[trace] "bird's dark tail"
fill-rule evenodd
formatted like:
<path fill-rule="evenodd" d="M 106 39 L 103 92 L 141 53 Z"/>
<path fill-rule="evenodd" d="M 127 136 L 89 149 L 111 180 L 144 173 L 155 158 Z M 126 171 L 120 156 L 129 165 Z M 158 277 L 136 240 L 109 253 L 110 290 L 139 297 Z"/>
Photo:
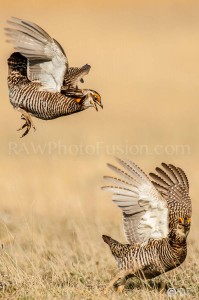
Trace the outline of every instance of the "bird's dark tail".
<path fill-rule="evenodd" d="M 102 237 L 105 243 L 106 243 L 110 246 L 113 241 L 115 242 L 117 242 L 110 237 L 105 235 L 102 235 Z"/>
<path fill-rule="evenodd" d="M 9 57 L 8 61 L 8 65 L 9 73 L 13 71 L 17 71 L 20 72 L 21 75 L 26 76 L 27 76 L 27 61 L 26 57 L 25 57 L 18 52 L 15 52 Z"/>
<path fill-rule="evenodd" d="M 102 235 L 102 237 L 104 241 L 104 242 L 108 244 L 112 253 L 116 259 L 121 258 L 122 253 L 128 253 L 130 244 L 122 244 L 108 236 L 104 235 Z"/>

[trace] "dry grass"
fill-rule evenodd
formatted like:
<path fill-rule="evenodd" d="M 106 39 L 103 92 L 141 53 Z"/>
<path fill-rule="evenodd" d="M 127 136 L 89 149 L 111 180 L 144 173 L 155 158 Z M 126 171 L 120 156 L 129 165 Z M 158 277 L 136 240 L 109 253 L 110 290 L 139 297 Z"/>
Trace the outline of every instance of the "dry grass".
<path fill-rule="evenodd" d="M 101 1 L 97 3 L 87 0 L 82 2 L 51 1 L 19 0 L 15 2 L 8 0 L 1 5 L 1 27 L 5 26 L 5 20 L 12 15 L 34 21 L 42 26 L 62 44 L 68 55 L 71 65 L 79 66 L 89 62 L 92 66 L 91 74 L 86 78 L 85 87 L 91 87 L 101 93 L 105 110 L 97 112 L 89 110 L 76 115 L 48 122 L 34 120 L 37 129 L 36 133 L 32 132 L 24 139 L 19 139 L 16 130 L 20 125 L 20 115 L 12 110 L 8 100 L 6 80 L 7 72 L 6 60 L 13 48 L 5 43 L 2 34 L 0 59 L 2 79 L 0 83 L 1 97 L 0 122 L 0 137 L 1 141 L 0 156 L 0 241 L 2 245 L 0 252 L 0 299 L 103 299 L 102 290 L 117 271 L 117 267 L 107 246 L 102 240 L 101 235 L 108 234 L 120 241 L 124 241 L 121 226 L 121 213 L 110 200 L 110 196 L 100 190 L 103 175 L 107 174 L 106 162 L 113 162 L 113 156 L 129 157 L 148 173 L 163 161 L 183 167 L 190 181 L 190 192 L 193 202 L 193 217 L 191 231 L 188 241 L 188 257 L 183 265 L 169 274 L 162 276 L 151 282 L 150 286 L 136 280 L 130 281 L 123 295 L 119 296 L 113 292 L 109 294 L 109 299 L 165 299 L 166 295 L 160 293 L 158 285 L 163 279 L 168 282 L 168 287 L 185 288 L 186 292 L 184 299 L 198 299 L 199 274 L 198 219 L 199 209 L 198 200 L 199 196 L 198 187 L 199 170 L 198 165 L 199 141 L 198 102 L 199 96 L 199 4 L 195 1 L 143 1 Z M 62 10 L 57 10 L 57 3 Z"/>

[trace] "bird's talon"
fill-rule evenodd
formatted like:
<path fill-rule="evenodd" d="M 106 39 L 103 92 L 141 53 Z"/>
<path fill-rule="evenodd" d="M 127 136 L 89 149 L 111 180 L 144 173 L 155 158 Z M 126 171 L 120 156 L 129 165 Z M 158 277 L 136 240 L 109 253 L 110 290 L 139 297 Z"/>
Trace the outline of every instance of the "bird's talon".
<path fill-rule="evenodd" d="M 117 287 L 116 291 L 119 295 L 120 294 L 123 292 L 125 285 L 121 285 Z"/>
<path fill-rule="evenodd" d="M 25 131 L 20 138 L 22 138 L 27 135 L 31 128 L 31 126 L 34 130 L 35 131 L 36 129 L 32 121 L 30 116 L 27 113 L 27 115 L 23 113 L 22 112 L 21 119 L 25 121 L 25 123 L 18 129 L 16 130 L 19 131 L 25 128 L 27 129 Z"/>
<path fill-rule="evenodd" d="M 18 129 L 16 130 L 19 131 L 25 128 L 26 126 L 27 128 L 27 124 L 25 123 Z"/>
<path fill-rule="evenodd" d="M 27 135 L 30 129 L 31 128 L 27 128 L 20 138 L 22 138 Z"/>

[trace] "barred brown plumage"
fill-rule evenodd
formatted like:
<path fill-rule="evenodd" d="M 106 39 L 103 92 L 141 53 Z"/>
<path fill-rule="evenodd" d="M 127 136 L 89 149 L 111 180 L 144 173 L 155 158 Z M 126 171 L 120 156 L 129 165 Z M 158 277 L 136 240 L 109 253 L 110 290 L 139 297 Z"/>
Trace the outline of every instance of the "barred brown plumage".
<path fill-rule="evenodd" d="M 153 181 L 138 167 L 132 161 L 116 159 L 123 168 L 122 170 L 112 165 L 107 165 L 122 177 L 121 179 L 105 176 L 105 179 L 114 184 L 102 188 L 113 193 L 112 200 L 122 209 L 124 230 L 128 243 L 124 245 L 114 240 L 110 237 L 103 235 L 103 239 L 107 243 L 121 270 L 113 280 L 112 279 L 105 291 L 106 293 L 112 285 L 116 285 L 118 292 L 122 291 L 128 278 L 136 276 L 146 279 L 153 278 L 178 266 L 185 260 L 187 253 L 187 245 L 186 240 L 190 229 L 191 215 L 192 211 L 191 204 L 191 200 L 189 196 L 189 185 L 188 180 L 183 170 L 170 164 L 161 163 L 163 168 L 155 168 L 158 174 L 150 173 Z"/>
<path fill-rule="evenodd" d="M 83 83 L 84 81 L 82 77 L 89 73 L 91 66 L 87 64 L 80 68 L 75 67 L 71 67 L 69 68 L 67 73 L 65 74 L 64 81 L 63 85 L 68 88 L 75 87 L 79 81 Z"/>
<path fill-rule="evenodd" d="M 63 49 L 56 40 L 52 39 L 41 27 L 31 22 L 15 18 L 12 18 L 12 20 L 7 22 L 14 28 L 5 28 L 9 41 L 13 43 L 17 52 L 13 53 L 8 60 L 8 66 L 9 70 L 8 81 L 9 95 L 10 101 L 14 108 L 22 112 L 22 118 L 26 123 L 18 130 L 26 129 L 22 137 L 28 133 L 31 127 L 35 128 L 30 115 L 45 120 L 49 120 L 64 116 L 84 110 L 90 107 L 94 107 L 97 111 L 97 104 L 103 108 L 100 95 L 97 92 L 90 89 L 78 89 L 77 82 L 83 81 L 82 77 L 89 73 L 90 67 L 87 63 L 81 68 L 69 68 L 67 58 Z"/>

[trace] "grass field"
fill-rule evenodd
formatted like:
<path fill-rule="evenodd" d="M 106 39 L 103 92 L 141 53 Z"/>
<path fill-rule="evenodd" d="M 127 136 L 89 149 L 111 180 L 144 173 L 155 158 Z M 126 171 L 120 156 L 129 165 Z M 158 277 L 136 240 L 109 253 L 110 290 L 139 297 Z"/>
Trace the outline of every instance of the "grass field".
<path fill-rule="evenodd" d="M 114 156 L 127 157 L 139 165 L 147 173 L 151 172 L 164 161 L 181 167 L 187 174 L 190 184 L 190 193 L 193 203 L 193 214 L 191 230 L 188 240 L 188 257 L 181 267 L 146 284 L 132 279 L 127 286 L 123 295 L 116 295 L 112 290 L 107 299 L 198 299 L 199 291 L 199 249 L 198 245 L 199 209 L 198 201 L 199 197 L 198 183 L 199 173 L 199 123 L 198 118 L 199 104 L 199 4 L 194 1 L 151 1 L 149 6 L 148 1 L 114 1 L 95 3 L 89 1 L 73 3 L 45 1 L 38 3 L 32 0 L 27 3 L 21 0 L 13 3 L 9 0 L 2 5 L 0 15 L 1 27 L 5 27 L 5 21 L 12 15 L 31 20 L 39 24 L 61 43 L 69 57 L 70 65 L 79 66 L 89 62 L 93 67 L 85 80 L 84 86 L 97 90 L 102 96 L 104 110 L 97 113 L 91 109 L 75 115 L 47 122 L 34 119 L 37 131 L 31 132 L 25 139 L 20 139 L 16 129 L 21 125 L 20 115 L 12 109 L 8 99 L 6 79 L 7 73 L 6 60 L 12 51 L 12 46 L 5 43 L 5 39 L 1 31 L 1 83 L 0 136 L 1 140 L 0 157 L 0 242 L 2 246 L 0 250 L 0 299 L 106 299 L 102 292 L 106 285 L 118 270 L 115 262 L 107 246 L 100 236 L 105 233 L 120 241 L 125 242 L 122 230 L 120 212 L 111 201 L 110 196 L 99 189 L 103 184 L 102 176 L 110 173 L 106 166 L 107 162 L 114 162 Z M 160 293 L 159 286 L 162 280 L 168 282 L 168 288 L 175 288 L 179 293 L 170 298 L 164 293 Z M 184 291 L 185 295 L 178 295 Z"/>

